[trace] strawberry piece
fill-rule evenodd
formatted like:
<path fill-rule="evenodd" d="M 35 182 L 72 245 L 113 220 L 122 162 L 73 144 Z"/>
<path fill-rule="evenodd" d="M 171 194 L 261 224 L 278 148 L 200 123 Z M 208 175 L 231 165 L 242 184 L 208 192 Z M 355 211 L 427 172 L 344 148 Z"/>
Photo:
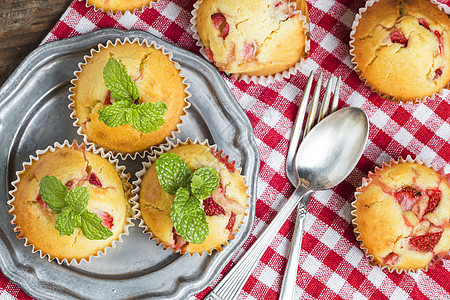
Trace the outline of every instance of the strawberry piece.
<path fill-rule="evenodd" d="M 434 233 L 430 233 L 423 235 L 410 237 L 410 238 L 409 242 L 413 249 L 423 252 L 431 252 L 438 243 L 441 238 L 442 234 L 442 232 L 436 232 Z"/>
<path fill-rule="evenodd" d="M 441 55 L 442 55 L 444 51 L 443 48 L 443 39 L 439 31 L 435 30 L 437 31 L 434 31 L 434 33 L 438 40 L 439 46 L 439 50 Z"/>
<path fill-rule="evenodd" d="M 442 70 L 443 69 L 439 68 L 435 70 L 435 76 L 433 80 L 435 80 L 441 77 L 442 75 Z"/>
<path fill-rule="evenodd" d="M 111 99 L 111 93 L 109 90 L 104 100 L 103 101 L 103 105 L 107 106 L 112 104 Z"/>
<path fill-rule="evenodd" d="M 441 200 L 441 191 L 436 189 L 434 190 L 427 190 L 426 193 L 428 194 L 429 198 L 427 207 L 425 210 L 424 215 L 428 213 L 433 212 L 436 207 L 437 207 Z"/>
<path fill-rule="evenodd" d="M 400 255 L 393 252 L 391 252 L 386 256 L 381 258 L 385 266 L 386 265 L 393 265 L 397 264 L 399 259 Z"/>
<path fill-rule="evenodd" d="M 102 219 L 103 222 L 102 223 L 103 226 L 110 229 L 113 227 L 113 217 L 108 213 L 104 211 L 96 210 L 94 211 L 100 219 Z"/>
<path fill-rule="evenodd" d="M 178 234 L 175 230 L 175 228 L 172 229 L 174 243 L 172 247 L 172 248 L 176 249 L 180 249 L 184 246 L 188 244 L 187 243 L 183 238 L 182 236 Z"/>
<path fill-rule="evenodd" d="M 74 184 L 74 180 L 71 180 L 67 181 L 64 185 L 68 187 L 70 189 L 68 190 L 72 189 L 72 188 Z"/>
<path fill-rule="evenodd" d="M 41 195 L 39 194 L 36 199 L 36 201 L 42 205 L 44 209 L 47 209 L 48 208 L 48 204 L 42 200 Z"/>
<path fill-rule="evenodd" d="M 421 192 L 414 188 L 407 186 L 409 187 L 404 187 L 395 193 L 395 197 L 397 201 L 401 206 L 403 211 L 407 211 L 412 209 L 410 208 L 415 204 L 416 204 L 419 199 Z"/>
<path fill-rule="evenodd" d="M 98 187 L 102 187 L 102 185 L 100 181 L 97 176 L 93 173 L 91 173 L 89 177 L 89 183 Z"/>
<path fill-rule="evenodd" d="M 213 200 L 211 196 L 204 200 L 203 201 L 204 210 L 207 216 L 221 215 L 225 214 L 225 211 L 223 207 L 218 204 Z"/>
<path fill-rule="evenodd" d="M 399 31 L 394 31 L 390 33 L 389 32 L 389 36 L 391 40 L 391 42 L 395 43 L 399 43 L 406 47 L 408 43 L 408 41 L 401 31 L 397 30 Z"/>
<path fill-rule="evenodd" d="M 213 53 L 210 48 L 207 48 L 205 49 L 207 57 L 213 62 L 214 62 Z"/>
<path fill-rule="evenodd" d="M 214 23 L 215 28 L 221 32 L 221 37 L 224 39 L 228 36 L 229 32 L 229 25 L 226 21 L 226 19 L 224 15 L 220 13 L 216 13 L 211 15 L 211 18 Z"/>
<path fill-rule="evenodd" d="M 419 24 L 429 30 L 430 30 L 429 24 L 427 20 L 423 18 L 418 18 L 418 20 Z"/>
<path fill-rule="evenodd" d="M 228 224 L 227 223 L 226 229 L 227 229 L 231 232 L 233 229 L 236 219 L 236 215 L 233 213 L 231 213 L 231 216 L 230 216 Z"/>
<path fill-rule="evenodd" d="M 255 56 L 258 46 L 256 42 L 252 43 L 246 43 L 244 46 L 244 61 L 246 61 L 251 58 Z"/>

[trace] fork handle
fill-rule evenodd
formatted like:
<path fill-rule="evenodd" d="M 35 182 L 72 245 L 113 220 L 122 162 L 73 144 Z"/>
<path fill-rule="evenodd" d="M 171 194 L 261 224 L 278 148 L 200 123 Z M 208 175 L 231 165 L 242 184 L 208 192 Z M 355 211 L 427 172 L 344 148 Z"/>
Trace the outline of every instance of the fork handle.
<path fill-rule="evenodd" d="M 295 225 L 289 254 L 290 253 L 284 274 L 279 299 L 287 300 L 294 299 L 294 294 L 296 282 L 298 266 L 299 259 L 302 241 L 302 237 L 304 222 L 306 214 L 307 209 L 307 205 L 311 194 L 304 196 L 299 204 L 297 208 L 297 217 Z"/>
<path fill-rule="evenodd" d="M 309 198 L 312 192 L 311 186 L 305 181 L 300 179 L 296 189 L 289 199 L 279 211 L 275 217 L 255 242 L 223 279 L 211 292 L 204 300 L 229 300 L 236 299 L 240 291 L 250 275 L 258 263 L 260 259 L 275 236 L 288 217 L 299 203 L 302 198 L 307 197 Z"/>

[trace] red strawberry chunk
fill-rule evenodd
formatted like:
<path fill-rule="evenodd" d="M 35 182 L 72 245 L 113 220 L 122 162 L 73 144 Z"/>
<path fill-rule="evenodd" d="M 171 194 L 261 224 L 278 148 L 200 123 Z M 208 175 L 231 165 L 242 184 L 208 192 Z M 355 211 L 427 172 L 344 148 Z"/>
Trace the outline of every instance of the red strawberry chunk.
<path fill-rule="evenodd" d="M 227 223 L 226 229 L 227 229 L 231 232 L 233 229 L 236 219 L 236 215 L 233 213 L 231 213 L 231 216 L 230 216 L 228 224 Z"/>
<path fill-rule="evenodd" d="M 431 233 L 423 235 L 418 236 L 414 236 L 410 238 L 409 242 L 413 249 L 423 252 L 431 252 L 438 243 L 441 238 L 442 234 L 442 232 L 434 232 L 436 233 Z"/>
<path fill-rule="evenodd" d="M 214 62 L 213 53 L 210 48 L 207 48 L 205 49 L 207 57 L 213 62 Z"/>
<path fill-rule="evenodd" d="M 420 191 L 417 190 L 411 187 L 403 187 L 403 188 L 396 192 L 394 196 L 402 208 L 403 211 L 409 211 L 415 203 L 417 203 L 421 194 Z"/>
<path fill-rule="evenodd" d="M 112 104 L 111 99 L 111 93 L 109 90 L 104 100 L 103 101 L 103 105 L 110 105 Z"/>
<path fill-rule="evenodd" d="M 221 215 L 225 214 L 225 211 L 223 207 L 218 204 L 213 200 L 211 196 L 204 200 L 203 201 L 204 210 L 207 216 Z"/>
<path fill-rule="evenodd" d="M 408 43 L 408 41 L 401 31 L 394 31 L 390 33 L 389 36 L 391 40 L 391 42 L 395 43 L 399 43 L 406 47 Z"/>
<path fill-rule="evenodd" d="M 183 239 L 183 237 L 176 232 L 174 228 L 172 230 L 174 243 L 172 247 L 175 249 L 180 249 L 188 243 Z"/>
<path fill-rule="evenodd" d="M 386 256 L 382 258 L 383 263 L 386 265 L 393 265 L 397 264 L 399 259 L 400 255 L 393 252 L 391 252 Z"/>
<path fill-rule="evenodd" d="M 427 20 L 423 18 L 418 18 L 418 20 L 419 24 L 429 30 L 430 30 L 429 24 Z"/>
<path fill-rule="evenodd" d="M 113 226 L 113 217 L 108 213 L 104 211 L 102 211 L 96 210 L 95 212 L 100 219 L 102 219 L 103 222 L 102 223 L 103 226 L 109 228 L 110 230 Z"/>
<path fill-rule="evenodd" d="M 442 75 L 442 70 L 443 69 L 439 68 L 435 70 L 435 75 L 434 80 L 435 80 L 441 77 Z"/>
<path fill-rule="evenodd" d="M 255 56 L 258 46 L 256 42 L 252 43 L 246 43 L 244 46 L 244 61 L 246 61 L 251 58 Z"/>
<path fill-rule="evenodd" d="M 439 31 L 435 30 L 437 31 L 434 31 L 434 33 L 438 40 L 439 46 L 440 55 L 441 53 L 442 55 L 444 51 L 443 48 L 443 39 Z"/>
<path fill-rule="evenodd" d="M 89 183 L 98 187 L 102 187 L 102 185 L 100 181 L 97 176 L 93 173 L 91 173 L 89 177 Z"/>
<path fill-rule="evenodd" d="M 433 212 L 436 207 L 437 207 L 441 200 L 441 191 L 436 189 L 437 190 L 427 190 L 426 193 L 428 194 L 429 198 L 427 207 L 424 213 L 424 215 L 428 213 Z"/>
<path fill-rule="evenodd" d="M 36 201 L 42 205 L 44 209 L 47 209 L 48 208 L 48 204 L 42 200 L 41 195 L 39 194 L 36 199 Z"/>
<path fill-rule="evenodd" d="M 224 39 L 228 36 L 229 32 L 229 25 L 226 21 L 226 19 L 224 15 L 220 13 L 216 13 L 211 15 L 211 18 L 214 23 L 214 25 L 216 29 L 221 31 L 221 37 Z"/>

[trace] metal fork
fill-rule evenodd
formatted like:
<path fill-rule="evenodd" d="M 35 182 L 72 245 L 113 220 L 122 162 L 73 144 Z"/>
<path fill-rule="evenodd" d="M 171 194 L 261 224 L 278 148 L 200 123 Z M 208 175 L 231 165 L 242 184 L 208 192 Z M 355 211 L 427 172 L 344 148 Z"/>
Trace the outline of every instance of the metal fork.
<path fill-rule="evenodd" d="M 301 247 L 304 218 L 306 214 L 306 210 L 309 199 L 309 194 L 307 199 L 301 201 L 297 208 L 297 216 L 290 248 L 290 255 L 286 267 L 280 292 L 280 299 L 294 299 L 294 295 L 300 251 Z M 298 176 L 294 166 L 295 159 L 295 155 L 300 144 L 301 132 L 309 98 L 313 80 L 313 72 L 311 72 L 307 83 L 291 134 L 291 138 L 286 161 L 286 175 L 293 186 L 297 186 L 298 182 Z M 307 135 L 314 125 L 320 95 L 320 91 L 323 76 L 320 72 L 312 98 L 312 100 L 305 127 L 303 131 L 303 138 Z M 320 122 L 327 114 L 329 107 L 331 95 L 331 88 L 332 76 L 328 81 L 317 122 Z M 339 96 L 339 92 L 341 81 L 339 76 L 335 87 L 333 99 L 331 106 L 331 112 L 334 112 L 337 108 Z"/>
<path fill-rule="evenodd" d="M 287 201 L 284 205 L 278 212 L 272 221 L 261 234 L 248 250 L 228 273 L 218 284 L 205 298 L 205 300 L 232 300 L 236 298 L 250 275 L 260 260 L 264 252 L 279 230 L 281 226 L 297 205 L 298 201 Z M 307 102 L 312 82 L 312 73 L 307 85 L 307 89 L 305 90 L 306 100 L 303 100 L 300 109 L 304 113 L 297 115 L 302 117 L 302 119 L 295 122 L 301 125 L 294 126 L 294 131 L 299 133 L 303 122 L 303 117 L 306 112 L 306 106 L 303 102 Z M 320 75 L 314 95 L 318 98 L 321 84 L 322 75 Z M 309 114 L 314 116 L 318 105 L 316 102 L 314 112 Z M 333 101 L 335 107 L 338 101 Z M 324 94 L 331 94 L 329 91 Z M 323 111 L 324 116 L 327 111 Z M 298 147 L 298 137 L 296 145 Z M 306 214 L 306 205 L 304 210 Z M 337 100 L 336 92 L 335 97 Z"/>

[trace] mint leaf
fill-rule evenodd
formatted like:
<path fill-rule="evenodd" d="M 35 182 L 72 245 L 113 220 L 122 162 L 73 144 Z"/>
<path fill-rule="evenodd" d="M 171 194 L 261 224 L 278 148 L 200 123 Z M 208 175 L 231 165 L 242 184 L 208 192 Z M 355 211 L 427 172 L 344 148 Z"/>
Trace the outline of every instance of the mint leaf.
<path fill-rule="evenodd" d="M 131 102 L 135 101 L 139 96 L 138 89 L 136 85 L 131 79 L 127 73 L 124 66 L 118 61 L 114 59 L 109 59 L 103 70 L 103 76 L 106 87 L 111 91 L 111 96 L 114 100 L 119 101 L 123 100 Z"/>
<path fill-rule="evenodd" d="M 175 231 L 183 237 L 189 243 L 199 244 L 203 242 L 209 234 L 209 227 L 206 221 L 206 213 L 203 211 L 201 201 L 191 196 L 188 190 L 184 188 L 179 188 L 176 193 L 171 209 L 170 216 L 174 225 Z"/>
<path fill-rule="evenodd" d="M 73 234 L 75 228 L 80 226 L 81 222 L 81 217 L 73 212 L 72 208 L 68 207 L 65 207 L 61 212 L 56 219 L 55 223 L 55 227 L 59 232 L 60 236 L 66 235 L 69 236 Z"/>
<path fill-rule="evenodd" d="M 127 101 L 121 100 L 123 101 L 116 101 L 112 104 L 102 108 L 98 111 L 99 115 L 99 120 L 105 123 L 109 127 L 115 127 L 123 125 L 128 123 L 127 118 L 127 113 L 130 107 L 131 107 L 131 103 Z"/>
<path fill-rule="evenodd" d="M 167 111 L 167 105 L 162 101 L 154 103 L 148 102 L 142 103 L 138 105 L 133 104 L 132 109 L 129 110 L 126 116 L 127 121 L 136 129 L 142 132 L 147 133 L 157 130 L 165 123 L 164 115 Z"/>
<path fill-rule="evenodd" d="M 89 199 L 89 194 L 87 188 L 85 187 L 78 186 L 71 190 L 66 194 L 65 201 L 73 210 L 73 214 L 79 215 L 84 211 L 87 206 Z"/>
<path fill-rule="evenodd" d="M 193 174 L 191 181 L 191 191 L 193 196 L 200 200 L 203 200 L 209 197 L 218 187 L 220 182 L 220 178 L 217 170 L 213 169 L 209 167 L 204 167 L 196 170 Z"/>
<path fill-rule="evenodd" d="M 94 213 L 85 210 L 81 215 L 81 225 L 80 227 L 83 232 L 84 236 L 88 239 L 93 240 L 103 240 L 109 238 L 114 234 L 110 230 L 102 225 L 102 219 L 100 218 Z"/>
<path fill-rule="evenodd" d="M 188 189 L 190 184 L 191 171 L 182 158 L 173 153 L 164 153 L 155 161 L 155 166 L 159 182 L 162 188 L 168 193 L 174 196 L 179 188 L 182 187 Z"/>
<path fill-rule="evenodd" d="M 43 201 L 47 203 L 54 213 L 57 214 L 61 213 L 61 211 L 66 205 L 64 201 L 65 196 L 68 190 L 68 187 L 64 186 L 60 180 L 53 176 L 47 176 L 42 177 L 39 184 L 40 190 L 40 194 Z"/>

